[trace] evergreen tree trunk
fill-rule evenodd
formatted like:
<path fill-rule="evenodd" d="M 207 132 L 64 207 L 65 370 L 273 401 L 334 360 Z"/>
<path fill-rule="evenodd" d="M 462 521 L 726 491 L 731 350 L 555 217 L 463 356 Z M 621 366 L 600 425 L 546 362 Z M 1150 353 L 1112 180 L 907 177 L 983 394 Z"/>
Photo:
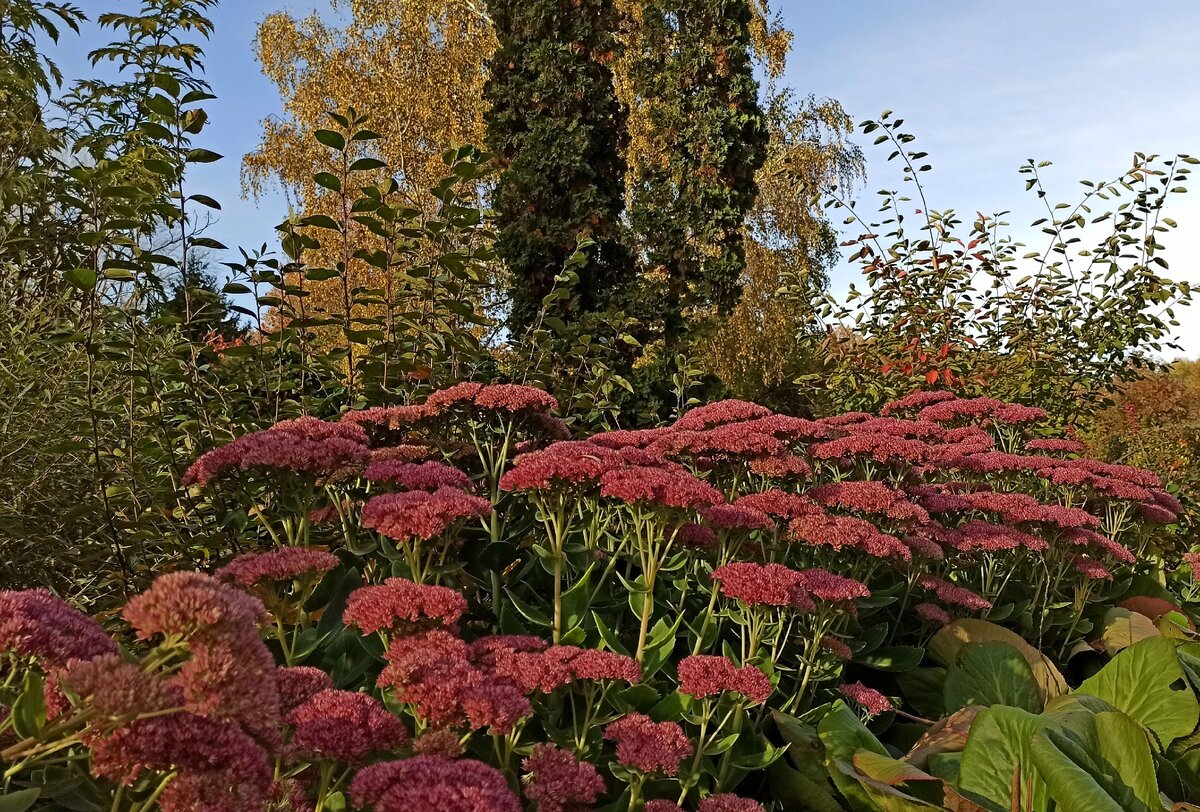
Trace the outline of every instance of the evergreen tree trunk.
<path fill-rule="evenodd" d="M 503 169 L 493 198 L 498 224 L 497 252 L 511 273 L 510 332 L 519 337 L 535 322 L 544 297 L 553 289 L 554 279 L 582 235 L 597 242 L 579 279 L 577 306 L 580 310 L 600 310 L 633 276 L 634 262 L 621 238 L 625 183 L 626 110 L 615 96 L 610 66 L 615 54 L 618 17 L 613 0 L 487 0 L 499 42 L 484 93 L 491 110 L 485 115 L 489 148 L 496 153 Z M 571 316 L 560 311 L 548 315 Z"/>
<path fill-rule="evenodd" d="M 660 280 L 662 329 L 669 348 L 679 345 L 683 337 L 708 321 L 705 316 L 729 313 L 740 296 L 745 260 L 743 225 L 758 193 L 754 175 L 764 162 L 768 136 L 751 59 L 750 10 L 747 0 L 649 0 L 644 7 L 639 56 L 634 60 L 633 77 L 650 129 L 651 154 L 634 181 L 630 217 L 652 279 Z"/>

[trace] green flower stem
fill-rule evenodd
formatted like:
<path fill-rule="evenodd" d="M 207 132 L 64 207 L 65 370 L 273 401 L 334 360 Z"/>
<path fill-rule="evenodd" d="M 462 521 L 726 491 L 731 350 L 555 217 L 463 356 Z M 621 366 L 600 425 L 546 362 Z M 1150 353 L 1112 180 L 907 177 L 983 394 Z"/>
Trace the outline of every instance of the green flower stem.
<path fill-rule="evenodd" d="M 712 584 L 710 591 L 710 600 L 706 609 L 692 653 L 694 655 L 699 654 L 702 649 L 707 630 L 712 620 L 719 594 L 719 588 L 716 584 Z"/>

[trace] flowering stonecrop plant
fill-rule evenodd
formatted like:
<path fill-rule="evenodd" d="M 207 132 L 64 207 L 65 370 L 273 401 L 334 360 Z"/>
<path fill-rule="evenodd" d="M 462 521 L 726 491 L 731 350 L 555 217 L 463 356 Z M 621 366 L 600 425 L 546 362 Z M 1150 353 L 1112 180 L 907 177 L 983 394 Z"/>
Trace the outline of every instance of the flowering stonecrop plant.
<path fill-rule="evenodd" d="M 45 592 L 0 594 L 5 714 L 0 730 L 6 785 L 60 799 L 84 786 L 113 809 L 366 810 L 756 810 L 791 802 L 767 776 L 796 743 L 796 727 L 857 706 L 867 719 L 933 722 L 904 704 L 926 661 L 975 624 L 1028 641 L 1065 663 L 1082 642 L 1109 651 L 1110 610 L 1150 612 L 1187 636 L 1186 598 L 1168 602 L 1152 588 L 1177 559 L 1170 531 L 1180 503 L 1147 471 L 1083 459 L 1078 444 L 1039 433 L 1039 409 L 927 391 L 890 403 L 879 416 L 854 413 L 814 421 L 773 413 L 753 403 L 725 401 L 695 408 L 669 426 L 571 439 L 551 397 L 525 386 L 461 384 L 411 405 L 347 412 L 339 423 L 293 419 L 202 455 L 187 476 L 197 498 L 218 489 L 254 520 L 214 575 L 167 573 L 125 607 L 116 637 Z"/>

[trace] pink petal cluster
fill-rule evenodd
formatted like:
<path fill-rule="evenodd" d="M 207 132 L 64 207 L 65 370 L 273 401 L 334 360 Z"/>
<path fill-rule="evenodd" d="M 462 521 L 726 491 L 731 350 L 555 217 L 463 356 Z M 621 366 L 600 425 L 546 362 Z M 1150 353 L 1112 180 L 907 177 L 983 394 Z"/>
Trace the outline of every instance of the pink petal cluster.
<path fill-rule="evenodd" d="M 312 548 L 287 547 L 263 553 L 247 553 L 239 556 L 215 572 L 216 577 L 224 581 L 252 586 L 264 580 L 283 581 L 316 577 L 335 568 L 341 563 L 336 556 L 328 552 Z"/>
<path fill-rule="evenodd" d="M 595 767 L 589 763 L 579 760 L 572 752 L 547 743 L 534 745 L 529 755 L 521 762 L 526 775 L 523 780 L 525 797 L 536 804 L 537 812 L 581 812 L 589 807 L 605 789 L 605 784 Z"/>
<path fill-rule="evenodd" d="M 849 645 L 840 639 L 830 635 L 823 635 L 818 642 L 818 647 L 828 652 L 839 660 L 847 661 L 853 658 L 853 652 Z"/>
<path fill-rule="evenodd" d="M 870 597 L 871 593 L 867 586 L 858 580 L 849 577 L 839 576 L 820 568 L 810 568 L 800 572 L 802 582 L 810 597 L 825 602 L 847 604 L 857 600 Z"/>
<path fill-rule="evenodd" d="M 836 550 L 853 549 L 861 551 L 874 558 L 895 558 L 906 562 L 911 560 L 912 552 L 899 538 L 882 532 L 872 523 L 856 517 L 826 514 L 805 516 L 795 519 L 789 525 L 789 539 L 816 546 L 830 546 Z"/>
<path fill-rule="evenodd" d="M 500 650 L 492 653 L 490 663 L 495 672 L 515 680 L 527 690 L 548 693 L 559 687 L 578 681 L 596 681 L 611 680 L 635 683 L 641 679 L 641 668 L 633 658 L 613 652 L 560 645 L 538 651 Z"/>
<path fill-rule="evenodd" d="M 674 428 L 678 430 L 691 431 L 700 431 L 721 425 L 761 418 L 771 415 L 771 411 L 761 405 L 746 401 L 734 399 L 728 399 L 700 406 L 690 410 L 675 422 Z"/>
<path fill-rule="evenodd" d="M 907 412 L 917 410 L 933 404 L 956 399 L 956 395 L 949 391 L 943 390 L 916 390 L 910 394 L 888 403 L 883 406 L 880 412 L 883 416 L 889 416 L 897 412 Z"/>
<path fill-rule="evenodd" d="M 712 548 L 717 544 L 718 539 L 716 531 L 711 527 L 695 523 L 686 523 L 676 527 L 674 539 L 678 544 L 703 552 Z"/>
<path fill-rule="evenodd" d="M 879 715 L 892 710 L 894 706 L 889 699 L 877 690 L 865 686 L 862 681 L 842 685 L 839 690 L 845 697 L 871 715 Z"/>
<path fill-rule="evenodd" d="M 917 583 L 921 588 L 934 593 L 943 604 L 961 607 L 970 611 L 981 611 L 991 609 L 992 604 L 972 591 L 930 574 L 923 574 L 918 579 Z"/>
<path fill-rule="evenodd" d="M 628 503 L 667 508 L 701 510 L 723 502 L 723 498 L 717 489 L 687 472 L 645 467 L 611 470 L 601 477 L 601 494 Z"/>
<path fill-rule="evenodd" d="M 775 479 L 788 480 L 809 480 L 813 475 L 813 471 L 807 460 L 800 456 L 792 454 L 779 454 L 752 458 L 749 463 L 751 472 Z"/>
<path fill-rule="evenodd" d="M 560 441 L 540 450 L 518 456 L 512 468 L 501 477 L 501 486 L 504 490 L 529 491 L 545 490 L 558 486 L 591 485 L 598 482 L 604 473 L 622 464 L 619 453 L 611 448 L 588 441 Z"/>
<path fill-rule="evenodd" d="M 472 484 L 470 478 L 461 470 L 437 461 L 429 461 L 417 463 L 392 460 L 372 462 L 362 474 L 364 479 L 375 482 L 386 482 L 408 490 L 436 491 L 440 488 L 447 487 L 468 491 Z"/>
<path fill-rule="evenodd" d="M 727 657 L 716 655 L 692 655 L 680 660 L 677 669 L 680 692 L 698 698 L 713 696 L 726 692 L 739 693 L 755 705 L 766 701 L 773 689 L 770 680 L 762 670 L 753 665 L 739 667 Z"/>
<path fill-rule="evenodd" d="M 145 672 L 136 663 L 126 662 L 117 654 L 107 654 L 96 658 L 80 662 L 70 668 L 63 678 L 63 685 L 80 698 L 89 710 L 103 717 L 128 719 L 142 713 L 150 713 L 182 707 L 183 699 L 178 687 Z"/>
<path fill-rule="evenodd" d="M 419 584 L 407 579 L 393 577 L 385 580 L 383 584 L 366 586 L 353 591 L 348 597 L 342 619 L 346 625 L 354 625 L 364 634 L 438 625 L 453 626 L 467 609 L 466 598 L 459 591 L 442 586 Z"/>
<path fill-rule="evenodd" d="M 285 717 L 316 694 L 334 688 L 333 680 L 325 671 L 311 666 L 279 667 L 276 672 L 276 680 L 279 691 L 281 714 Z"/>
<path fill-rule="evenodd" d="M 697 808 L 699 812 L 764 812 L 764 807 L 756 801 L 727 793 L 723 793 L 709 796 L 701 800 Z"/>
<path fill-rule="evenodd" d="M 0 652 L 10 652 L 22 657 L 36 657 L 45 667 L 53 669 L 62 668 L 74 662 L 90 660 L 117 651 L 117 646 L 109 636 L 94 620 L 53 595 L 44 588 L 24 591 L 0 591 Z"/>
<path fill-rule="evenodd" d="M 432 492 L 417 490 L 377 495 L 368 500 L 362 511 L 362 523 L 364 527 L 376 530 L 387 537 L 398 540 L 427 540 L 444 534 L 463 519 L 487 517 L 492 513 L 492 504 L 487 500 L 467 493 L 459 488 L 443 486 Z"/>
<path fill-rule="evenodd" d="M 763 530 L 775 530 L 775 523 L 768 514 L 742 503 L 737 504 L 718 504 L 705 511 L 703 515 L 705 521 L 713 526 L 726 529 Z"/>
<path fill-rule="evenodd" d="M 1136 556 L 1129 550 L 1114 540 L 1094 530 L 1083 528 L 1070 528 L 1062 532 L 1062 537 L 1067 541 L 1078 546 L 1091 547 L 1120 563 L 1131 564 L 1136 562 Z"/>
<path fill-rule="evenodd" d="M 804 611 L 811 610 L 813 606 L 811 598 L 807 595 L 803 573 L 779 564 L 762 564 L 743 562 L 735 562 L 718 567 L 710 576 L 719 586 L 721 594 L 751 606 L 760 605 L 795 608 Z"/>
<path fill-rule="evenodd" d="M 311 418 L 302 418 L 295 421 L 284 421 L 267 430 L 244 435 L 199 457 L 185 472 L 183 484 L 205 486 L 230 471 L 249 471 L 253 469 L 282 470 L 323 479 L 343 479 L 357 474 L 371 458 L 364 432 L 352 424 L 328 423 Z"/>
<path fill-rule="evenodd" d="M 186 640 L 192 656 L 170 680 L 183 691 L 185 708 L 196 714 L 231 720 L 262 744 L 274 748 L 280 740 L 279 698 L 274 659 L 259 637 L 258 626 L 268 618 L 260 600 L 215 578 L 195 572 L 177 572 L 159 576 L 148 590 L 128 601 L 122 614 L 143 640 L 158 635 L 180 635 Z"/>
<path fill-rule="evenodd" d="M 419 755 L 407 759 L 381 762 L 360 769 L 350 784 L 349 796 L 353 804 L 370 812 L 414 812 L 421 810 L 444 812 L 521 812 L 521 805 L 501 772 L 481 762 L 472 760 L 449 760 L 429 755 Z"/>
<path fill-rule="evenodd" d="M 939 626 L 943 626 L 951 622 L 951 616 L 942 608 L 934 603 L 923 602 L 916 605 L 914 609 L 919 617 L 926 622 Z"/>
<path fill-rule="evenodd" d="M 806 496 L 775 489 L 747 494 L 737 498 L 735 506 L 756 510 L 776 519 L 791 520 L 804 516 L 824 514 L 822 508 Z"/>
<path fill-rule="evenodd" d="M 808 495 L 817 502 L 826 506 L 883 516 L 900 521 L 927 522 L 930 518 L 925 510 L 912 502 L 900 491 L 879 481 L 848 480 L 818 486 L 809 490 Z"/>
<path fill-rule="evenodd" d="M 1048 414 L 1042 409 L 1009 403 L 992 398 L 982 398 L 945 400 L 922 408 L 918 414 L 918 419 L 940 423 L 947 423 L 963 418 L 978 420 L 987 419 L 1004 424 L 1020 424 L 1044 420 Z"/>
<path fill-rule="evenodd" d="M 1072 565 L 1076 572 L 1080 573 L 1086 578 L 1093 580 L 1112 580 L 1113 576 L 1110 570 L 1100 562 L 1086 555 L 1078 555 L 1072 560 Z"/>
<path fill-rule="evenodd" d="M 604 731 L 604 739 L 616 742 L 616 760 L 625 766 L 647 774 L 658 773 L 671 777 L 677 776 L 681 760 L 693 754 L 693 747 L 682 728 L 676 723 L 667 721 L 656 723 L 644 714 L 631 713 L 608 725 Z"/>
<path fill-rule="evenodd" d="M 264 808 L 271 793 L 274 778 L 272 765 L 266 750 L 234 725 L 188 713 L 177 713 L 171 715 L 140 719 L 93 742 L 91 768 L 94 775 L 129 785 L 145 772 L 176 773 L 159 799 L 158 806 L 165 812 L 242 812 Z"/>
<path fill-rule="evenodd" d="M 916 464 L 924 463 L 933 453 L 929 444 L 921 440 L 904 438 L 882 433 L 852 433 L 835 439 L 815 444 L 810 449 L 810 453 L 817 459 L 837 460 L 842 458 L 863 457 L 868 458 L 880 463 L 887 463 L 895 461 Z"/>
<path fill-rule="evenodd" d="M 315 694 L 289 714 L 285 722 L 295 728 L 290 744 L 293 756 L 305 759 L 324 759 L 357 764 L 374 754 L 397 750 L 407 743 L 407 732 L 401 720 L 389 713 L 377 699 L 363 693 L 329 689 Z"/>

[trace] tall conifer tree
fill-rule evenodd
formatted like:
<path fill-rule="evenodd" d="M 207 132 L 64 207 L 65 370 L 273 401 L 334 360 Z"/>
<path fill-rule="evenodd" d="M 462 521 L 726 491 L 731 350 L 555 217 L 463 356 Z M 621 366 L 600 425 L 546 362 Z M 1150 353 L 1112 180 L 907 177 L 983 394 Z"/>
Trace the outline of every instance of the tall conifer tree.
<path fill-rule="evenodd" d="M 618 15 L 612 0 L 487 0 L 499 44 L 484 93 L 490 109 L 486 115 L 488 147 L 496 153 L 503 169 L 492 201 L 499 224 L 497 250 L 512 276 L 509 327 L 516 336 L 536 321 L 543 297 L 552 290 L 555 277 L 583 234 L 597 243 L 580 275 L 578 305 L 583 310 L 598 310 L 633 274 L 633 261 L 621 238 L 625 185 L 626 111 L 614 93 L 611 65 L 617 48 Z"/>
<path fill-rule="evenodd" d="M 661 311 L 668 345 L 675 345 L 694 322 L 704 323 L 706 314 L 728 313 L 738 301 L 746 262 L 742 227 L 758 193 L 754 175 L 765 159 L 768 134 L 751 60 L 751 11 L 747 0 L 646 0 L 633 76 L 648 128 L 649 152 L 634 181 L 630 215 L 652 279 L 661 281 Z"/>

